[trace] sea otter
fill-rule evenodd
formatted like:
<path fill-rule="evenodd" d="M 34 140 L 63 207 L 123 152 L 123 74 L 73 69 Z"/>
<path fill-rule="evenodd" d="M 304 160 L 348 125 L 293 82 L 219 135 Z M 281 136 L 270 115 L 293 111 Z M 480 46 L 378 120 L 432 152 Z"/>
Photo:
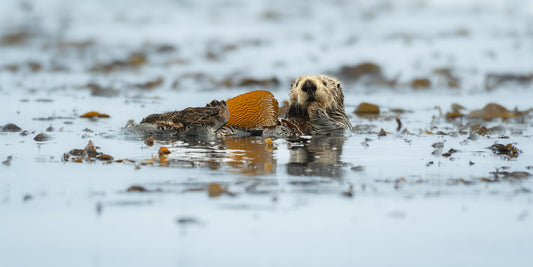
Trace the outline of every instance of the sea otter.
<path fill-rule="evenodd" d="M 289 107 L 285 118 L 278 120 L 278 103 L 269 91 L 255 91 L 240 95 L 226 101 L 213 101 L 204 107 L 187 109 L 159 114 L 153 114 L 143 119 L 135 129 L 139 134 L 151 130 L 150 134 L 158 134 L 154 129 L 164 132 L 170 130 L 179 135 L 197 136 L 210 135 L 226 136 L 231 135 L 241 136 L 250 135 L 276 136 L 281 137 L 296 135 L 341 135 L 347 130 L 352 128 L 344 109 L 344 98 L 341 85 L 337 79 L 326 75 L 304 75 L 295 80 L 291 85 Z"/>
<path fill-rule="evenodd" d="M 336 78 L 325 75 L 304 75 L 295 80 L 291 85 L 290 99 L 287 119 L 296 125 L 303 133 L 311 135 L 320 135 L 341 134 L 352 128 L 344 108 L 344 97 L 341 84 Z"/>

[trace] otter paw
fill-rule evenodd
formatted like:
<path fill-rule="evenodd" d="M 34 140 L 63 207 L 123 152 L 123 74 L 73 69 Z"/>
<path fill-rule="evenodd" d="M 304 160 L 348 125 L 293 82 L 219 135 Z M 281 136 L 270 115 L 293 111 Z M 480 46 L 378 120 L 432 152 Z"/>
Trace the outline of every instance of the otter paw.
<path fill-rule="evenodd" d="M 317 119 L 317 117 L 322 116 L 324 116 L 325 112 L 324 111 L 317 102 L 313 102 L 308 106 L 307 110 L 310 120 Z"/>
<path fill-rule="evenodd" d="M 224 100 L 220 101 L 214 100 L 212 101 L 205 106 L 208 107 L 222 107 L 226 106 L 227 108 L 227 105 L 225 101 Z"/>

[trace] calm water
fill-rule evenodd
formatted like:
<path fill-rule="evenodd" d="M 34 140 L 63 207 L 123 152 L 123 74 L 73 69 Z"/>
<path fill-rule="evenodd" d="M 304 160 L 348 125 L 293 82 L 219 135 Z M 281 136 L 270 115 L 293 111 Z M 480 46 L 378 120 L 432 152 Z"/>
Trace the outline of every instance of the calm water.
<path fill-rule="evenodd" d="M 228 266 L 387 266 L 394 265 L 425 266 L 530 266 L 529 255 L 533 247 L 531 177 L 533 171 L 532 112 L 533 4 L 522 1 L 337 1 L 330 3 L 318 1 L 111 1 L 25 1 L 5 0 L 0 3 L 0 126 L 13 122 L 28 133 L 0 131 L 0 266 Z M 306 73 L 327 73 L 340 77 L 345 85 L 345 105 L 356 131 L 343 138 L 314 137 L 300 142 L 276 138 L 272 147 L 261 137 L 212 139 L 156 140 L 153 146 L 146 145 L 143 138 L 126 134 L 122 129 L 131 120 L 138 122 L 148 114 L 204 105 L 214 99 L 223 100 L 254 89 L 269 89 L 281 103 L 288 99 L 289 81 Z M 519 118 L 484 120 L 467 118 L 445 119 L 453 103 L 463 105 L 462 115 L 481 109 L 488 103 L 499 103 Z M 85 147 L 90 139 L 99 151 L 123 162 L 64 162 L 64 153 Z M 381 112 L 379 117 L 357 117 L 353 112 L 362 101 L 377 104 Z M 495 154 L 490 147 L 495 144 L 511 144 L 520 150 L 517 157 Z M 107 114 L 111 117 L 92 120 L 78 117 L 91 110 Z M 160 147 L 167 147 L 171 153 L 162 162 L 157 155 Z M 40 132 L 49 135 L 47 142 L 32 139 Z M 131 186 L 140 186 L 147 192 L 127 192 Z M 213 183 L 223 188 L 220 196 L 214 196 Z M 388 135 L 377 136 L 382 128 Z"/>

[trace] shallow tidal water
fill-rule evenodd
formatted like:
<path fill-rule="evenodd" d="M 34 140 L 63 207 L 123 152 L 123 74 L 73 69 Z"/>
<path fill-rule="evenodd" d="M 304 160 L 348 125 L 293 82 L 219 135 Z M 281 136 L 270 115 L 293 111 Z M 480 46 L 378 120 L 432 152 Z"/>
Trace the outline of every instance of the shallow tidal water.
<path fill-rule="evenodd" d="M 533 237 L 532 224 L 533 122 L 533 4 L 526 1 L 332 1 L 146 1 L 27 1 L 3 0 L 0 5 L 0 266 L 394 266 L 530 266 Z M 149 114 L 205 105 L 213 99 L 222 100 L 256 89 L 270 90 L 281 104 L 288 99 L 289 85 L 294 78 L 305 74 L 325 73 L 339 77 L 344 85 L 346 110 L 355 129 L 345 137 L 307 137 L 299 140 L 275 138 L 270 146 L 265 137 L 155 140 L 153 146 L 123 130 L 130 120 L 136 123 Z M 91 142 L 110 159 L 70 155 L 72 149 L 83 149 Z M 379 114 L 354 114 L 363 101 L 379 106 Z M 106 114 L 110 118 L 80 118 L 90 110 Z M 491 102 L 501 105 L 505 110 L 488 111 Z M 5 126 L 11 122 L 22 129 L 12 132 Z M 42 141 L 33 139 L 42 132 L 46 135 Z M 160 156 L 161 146 L 171 153 Z"/>

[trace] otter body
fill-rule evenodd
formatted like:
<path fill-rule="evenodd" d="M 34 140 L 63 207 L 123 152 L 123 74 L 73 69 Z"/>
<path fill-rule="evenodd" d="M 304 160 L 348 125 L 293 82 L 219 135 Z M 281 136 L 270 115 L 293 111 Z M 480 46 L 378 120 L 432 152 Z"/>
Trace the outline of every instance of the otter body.
<path fill-rule="evenodd" d="M 170 112 L 159 114 L 152 114 L 142 120 L 140 124 L 151 124 L 162 130 L 172 130 L 181 135 L 192 136 L 213 135 L 228 122 L 229 117 L 229 113 L 227 105 L 225 101 L 218 101 L 214 100 L 203 107 L 187 108 L 183 110 Z"/>
<path fill-rule="evenodd" d="M 230 115 L 228 106 L 225 101 L 213 101 L 204 107 L 187 109 L 159 114 L 153 114 L 143 119 L 137 127 L 142 132 L 149 128 L 151 134 L 155 133 L 154 128 L 163 132 L 173 132 L 178 135 L 197 136 L 214 135 L 223 136 L 231 135 L 238 136 L 255 135 L 285 137 L 296 135 L 341 135 L 352 128 L 344 109 L 344 97 L 341 86 L 338 80 L 332 77 L 324 75 L 304 75 L 295 80 L 291 85 L 289 108 L 285 118 L 273 125 L 250 129 L 250 128 L 227 125 Z M 233 110 L 262 110 L 255 106 L 246 106 L 248 102 L 258 105 L 257 103 L 248 101 L 243 104 L 239 104 L 238 108 L 233 107 Z M 259 119 L 264 117 L 267 112 L 260 112 Z M 275 109 L 277 115 L 277 100 Z M 243 115 L 239 112 L 236 116 Z M 266 105 L 263 101 L 259 103 Z"/>
<path fill-rule="evenodd" d="M 304 75 L 295 80 L 291 85 L 290 99 L 287 119 L 297 126 L 304 133 L 310 135 L 336 135 L 341 134 L 352 128 L 344 108 L 344 97 L 341 84 L 337 79 L 326 75 Z"/>

